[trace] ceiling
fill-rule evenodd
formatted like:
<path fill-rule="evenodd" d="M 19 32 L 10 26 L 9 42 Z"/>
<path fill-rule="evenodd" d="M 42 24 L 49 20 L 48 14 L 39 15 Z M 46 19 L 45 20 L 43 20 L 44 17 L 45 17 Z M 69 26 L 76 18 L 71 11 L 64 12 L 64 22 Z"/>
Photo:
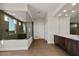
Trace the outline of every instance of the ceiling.
<path fill-rule="evenodd" d="M 36 8 L 37 10 L 38 8 L 38 11 L 46 12 L 47 13 L 52 13 L 50 14 L 54 15 L 66 4 L 64 3 L 30 3 L 29 5 L 32 7 Z"/>
<path fill-rule="evenodd" d="M 29 14 L 27 13 L 28 9 L 27 8 L 27 4 L 23 3 L 0 3 L 0 9 L 3 10 L 9 14 L 15 17 L 20 20 L 25 22 L 26 21 L 30 21 L 29 18 Z"/>
<path fill-rule="evenodd" d="M 40 11 L 41 12 L 42 11 L 42 12 L 50 13 L 52 16 L 59 16 L 59 14 L 61 14 L 61 16 L 71 16 L 72 15 L 74 16 L 76 14 L 79 13 L 79 3 L 35 3 L 35 4 L 34 3 L 29 4 L 31 7 L 34 7 L 31 9 L 33 13 L 33 16 L 39 13 L 37 12 L 36 11 Z M 36 8 L 37 10 L 34 9 L 34 10 L 32 10 L 33 8 Z M 63 10 L 66 10 L 66 12 L 63 12 Z M 40 17 L 42 17 L 42 14 L 40 14 Z M 72 6 L 72 4 L 76 4 Z M 75 12 L 72 12 L 74 10 Z M 35 10 L 35 12 L 34 11 Z M 35 13 L 35 14 L 34 14 Z"/>
<path fill-rule="evenodd" d="M 58 3 L 30 3 L 30 5 L 36 8 L 45 12 L 50 12 L 51 13 L 52 12 L 53 13 L 56 9 L 58 7 L 62 4 Z"/>
<path fill-rule="evenodd" d="M 76 6 L 77 8 L 79 4 L 78 3 L 74 6 L 72 6 L 72 3 L 0 3 L 0 9 L 10 11 L 8 12 L 14 16 L 13 13 L 17 14 L 15 16 L 15 17 L 20 19 L 24 21 L 25 20 L 26 20 L 26 13 L 28 11 L 30 15 L 31 15 L 33 19 L 44 19 L 49 12 L 52 16 L 59 16 L 57 15 L 62 14 L 63 17 L 65 14 L 71 15 L 69 14 L 75 14 L 75 12 L 73 13 L 70 11 L 73 9 L 77 10 Z M 67 10 L 68 11 L 64 13 L 63 10 Z M 24 18 L 25 18 L 25 19 L 24 19 Z"/>
<path fill-rule="evenodd" d="M 66 3 L 64 7 L 62 8 L 61 9 L 56 15 L 57 17 L 60 13 L 62 17 L 63 16 L 67 16 L 76 15 L 74 14 L 79 13 L 79 4 L 77 2 L 76 4 L 72 6 L 72 3 Z M 66 10 L 66 12 L 64 12 L 62 11 Z M 71 11 L 76 11 L 74 12 Z"/>
<path fill-rule="evenodd" d="M 33 6 L 29 5 L 28 4 L 28 9 L 31 15 L 34 20 L 39 19 L 44 19 L 46 14 L 47 13 L 41 10 L 39 9 L 41 8 L 37 8 Z"/>
<path fill-rule="evenodd" d="M 6 10 L 4 11 L 11 15 L 22 21 L 28 21 L 28 16 L 26 20 L 26 17 L 28 13 L 24 11 L 14 11 Z"/>
<path fill-rule="evenodd" d="M 36 19 L 45 19 L 46 15 L 49 13 L 53 16 L 58 13 L 60 9 L 64 7 L 65 3 L 31 3 L 26 6 L 28 6 L 28 10 L 29 10 L 31 14 L 33 19 L 35 20 Z"/>
<path fill-rule="evenodd" d="M 27 11 L 27 4 L 25 3 L 0 3 L 0 9 L 4 10 L 8 10 L 17 11 Z"/>

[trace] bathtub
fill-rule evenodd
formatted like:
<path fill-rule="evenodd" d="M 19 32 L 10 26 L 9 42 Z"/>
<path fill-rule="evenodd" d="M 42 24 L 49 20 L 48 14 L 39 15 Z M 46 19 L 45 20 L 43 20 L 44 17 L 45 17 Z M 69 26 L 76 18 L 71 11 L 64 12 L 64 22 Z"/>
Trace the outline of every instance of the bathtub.
<path fill-rule="evenodd" d="M 21 39 L 23 40 L 19 39 L 21 40 L 17 39 L 5 40 L 0 40 L 0 51 L 4 51 L 17 50 L 28 50 L 32 42 L 32 37 L 28 39 Z"/>

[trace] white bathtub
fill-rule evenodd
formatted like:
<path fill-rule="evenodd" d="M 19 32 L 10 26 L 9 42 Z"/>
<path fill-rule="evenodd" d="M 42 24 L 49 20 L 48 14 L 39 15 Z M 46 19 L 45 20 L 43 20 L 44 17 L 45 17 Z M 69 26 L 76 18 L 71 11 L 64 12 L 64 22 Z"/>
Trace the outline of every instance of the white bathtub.
<path fill-rule="evenodd" d="M 15 50 L 28 50 L 32 42 L 32 37 L 28 39 L 21 39 L 23 40 L 19 39 L 21 40 L 17 39 L 7 40 L 0 40 L 0 51 L 4 51 Z"/>

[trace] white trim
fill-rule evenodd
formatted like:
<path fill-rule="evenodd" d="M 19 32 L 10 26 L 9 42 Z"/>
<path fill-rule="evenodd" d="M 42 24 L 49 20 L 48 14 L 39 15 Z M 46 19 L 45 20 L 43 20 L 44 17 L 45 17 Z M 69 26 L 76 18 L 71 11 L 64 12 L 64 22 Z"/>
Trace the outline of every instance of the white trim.
<path fill-rule="evenodd" d="M 48 44 L 54 44 L 53 40 L 52 42 L 47 41 Z"/>

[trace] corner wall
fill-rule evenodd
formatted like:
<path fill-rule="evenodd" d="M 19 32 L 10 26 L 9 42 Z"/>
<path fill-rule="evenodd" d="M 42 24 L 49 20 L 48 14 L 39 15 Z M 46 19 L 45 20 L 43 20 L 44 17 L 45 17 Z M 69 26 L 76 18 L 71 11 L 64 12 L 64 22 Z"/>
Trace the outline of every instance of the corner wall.
<path fill-rule="evenodd" d="M 54 42 L 54 35 L 57 34 L 69 35 L 70 33 L 70 17 L 66 17 L 62 16 L 64 17 L 52 16 L 52 14 L 48 13 L 48 14 L 45 19 L 38 19 L 34 20 L 34 39 L 45 38 L 43 39 L 47 40 L 48 44 L 53 44 Z"/>
<path fill-rule="evenodd" d="M 70 17 L 57 17 L 53 16 L 50 14 L 48 14 L 47 21 L 45 25 L 46 29 L 45 34 L 46 35 L 45 38 L 47 40 L 48 44 L 50 44 L 54 43 L 54 34 L 61 34 L 66 35 L 70 34 Z"/>
<path fill-rule="evenodd" d="M 45 31 L 44 27 L 45 27 L 44 23 L 44 19 L 36 19 L 34 22 L 34 39 L 44 39 L 44 31 Z"/>

